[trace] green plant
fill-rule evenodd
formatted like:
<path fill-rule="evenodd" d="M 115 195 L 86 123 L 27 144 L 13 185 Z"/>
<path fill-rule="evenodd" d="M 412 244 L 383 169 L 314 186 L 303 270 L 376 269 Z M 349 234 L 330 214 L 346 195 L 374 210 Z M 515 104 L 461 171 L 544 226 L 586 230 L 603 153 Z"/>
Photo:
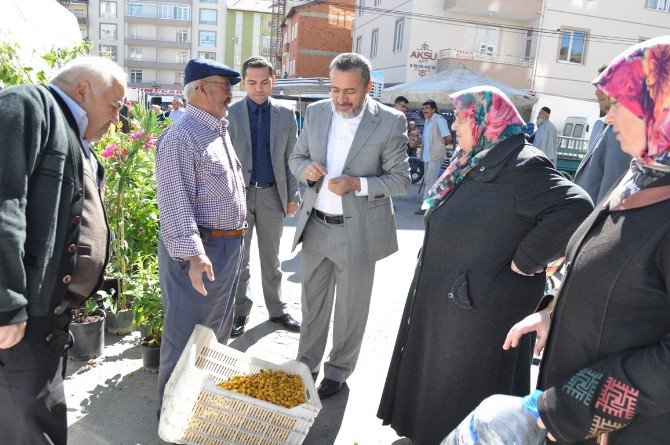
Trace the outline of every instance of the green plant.
<path fill-rule="evenodd" d="M 71 48 L 55 48 L 40 57 L 45 61 L 48 68 L 47 70 L 38 70 L 25 64 L 20 55 L 18 43 L 0 43 L 0 89 L 13 85 L 27 83 L 46 83 L 53 72 L 68 62 L 79 56 L 86 54 L 92 46 L 92 42 L 85 40 L 81 44 Z"/>
<path fill-rule="evenodd" d="M 89 298 L 78 308 L 73 312 L 72 317 L 72 322 L 74 323 L 83 324 L 89 322 L 94 313 L 100 306 L 101 302 L 99 298 Z"/>
<path fill-rule="evenodd" d="M 144 259 L 141 262 L 142 266 L 130 280 L 130 284 L 128 292 L 132 294 L 132 307 L 134 314 L 134 322 L 135 326 L 145 325 L 147 335 L 142 341 L 145 346 L 156 346 L 160 345 L 165 315 L 163 305 L 157 272 L 157 259 L 154 255 L 153 257 Z"/>
<path fill-rule="evenodd" d="M 133 297 L 135 285 L 131 284 L 137 272 L 148 267 L 144 262 L 148 258 L 155 257 L 158 237 L 158 212 L 153 171 L 157 136 L 165 126 L 157 121 L 155 113 L 145 110 L 139 105 L 134 105 L 132 112 L 136 125 L 129 134 L 122 133 L 117 127 L 111 126 L 109 130 L 97 145 L 102 157 L 102 162 L 106 169 L 105 205 L 112 235 L 110 268 L 108 274 L 119 279 L 121 288 L 115 298 L 117 311 L 126 307 Z"/>

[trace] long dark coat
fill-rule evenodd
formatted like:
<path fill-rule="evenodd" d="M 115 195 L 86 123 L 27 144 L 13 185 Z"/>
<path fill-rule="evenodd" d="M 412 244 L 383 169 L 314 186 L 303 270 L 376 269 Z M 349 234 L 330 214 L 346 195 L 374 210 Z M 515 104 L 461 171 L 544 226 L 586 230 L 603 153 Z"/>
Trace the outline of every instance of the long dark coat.
<path fill-rule="evenodd" d="M 487 396 L 497 393 L 523 395 L 529 393 L 531 346 L 526 337 L 519 348 L 503 352 L 502 345 L 510 327 L 533 311 L 543 294 L 544 274 L 526 277 L 513 272 L 510 267 L 512 259 L 524 273 L 532 273 L 563 254 L 565 246 L 574 230 L 590 212 L 592 204 L 585 192 L 561 176 L 537 149 L 525 145 L 520 134 L 500 142 L 465 178 L 456 189 L 426 215 L 426 232 L 423 246 L 405 308 L 378 413 L 384 424 L 390 424 L 401 435 L 414 439 L 416 444 L 438 444 L 474 408 Z"/>
<path fill-rule="evenodd" d="M 653 445 L 670 444 L 670 200 L 666 191 L 665 200 L 652 205 L 634 208 L 629 202 L 627 210 L 611 211 L 607 208 L 599 208 L 578 229 L 568 245 L 567 271 L 561 293 L 553 312 L 553 320 L 537 385 L 547 389 L 538 403 L 542 418 L 549 431 L 562 443 L 596 444 L 595 436 L 609 431 L 609 445 L 636 444 Z M 670 174 L 653 185 L 670 184 Z"/>

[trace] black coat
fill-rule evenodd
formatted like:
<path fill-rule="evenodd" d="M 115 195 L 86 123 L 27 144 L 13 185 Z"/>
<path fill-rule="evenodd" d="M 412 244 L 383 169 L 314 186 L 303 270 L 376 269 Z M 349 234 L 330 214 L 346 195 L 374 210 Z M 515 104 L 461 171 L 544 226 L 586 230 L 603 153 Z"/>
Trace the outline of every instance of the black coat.
<path fill-rule="evenodd" d="M 608 444 L 670 444 L 670 199 L 649 206 L 620 211 L 610 211 L 607 207 L 597 210 L 581 225 L 568 245 L 567 271 L 560 297 L 553 312 L 553 319 L 537 386 L 548 389 L 540 399 L 539 406 L 542 418 L 549 431 L 562 443 L 596 444 L 595 435 L 610 431 Z M 670 183 L 669 174 L 655 184 Z"/>
<path fill-rule="evenodd" d="M 540 151 L 524 144 L 524 136 L 518 135 L 500 142 L 463 181 L 458 187 L 427 214 L 424 243 L 403 315 L 378 414 L 400 434 L 414 439 L 416 444 L 437 444 L 474 408 L 487 396 L 498 393 L 524 395 L 529 392 L 531 350 L 527 337 L 517 350 L 503 351 L 502 345 L 510 327 L 534 310 L 543 293 L 544 273 L 525 278 L 510 269 L 512 259 L 524 273 L 532 273 L 562 255 L 570 235 L 592 209 L 591 201 L 583 190 L 562 177 Z"/>

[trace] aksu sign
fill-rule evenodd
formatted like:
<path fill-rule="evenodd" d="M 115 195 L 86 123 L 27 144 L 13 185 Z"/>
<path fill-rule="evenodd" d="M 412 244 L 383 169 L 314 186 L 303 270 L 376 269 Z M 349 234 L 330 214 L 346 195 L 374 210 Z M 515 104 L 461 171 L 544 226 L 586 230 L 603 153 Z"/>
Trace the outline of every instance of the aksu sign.
<path fill-rule="evenodd" d="M 432 51 L 427 43 L 424 42 L 421 46 L 410 53 L 409 60 L 409 67 L 415 70 L 418 74 L 421 77 L 437 72 L 437 53 Z"/>

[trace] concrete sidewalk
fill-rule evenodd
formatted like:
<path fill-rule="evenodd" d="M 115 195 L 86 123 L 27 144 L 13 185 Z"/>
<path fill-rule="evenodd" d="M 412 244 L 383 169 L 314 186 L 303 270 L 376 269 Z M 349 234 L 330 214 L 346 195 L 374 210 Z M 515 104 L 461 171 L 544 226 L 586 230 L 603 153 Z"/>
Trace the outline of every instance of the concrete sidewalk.
<path fill-rule="evenodd" d="M 304 443 L 308 445 L 351 444 L 401 444 L 405 442 L 389 427 L 383 427 L 376 413 L 418 251 L 423 239 L 423 217 L 414 215 L 421 201 L 417 185 L 412 185 L 406 196 L 394 200 L 398 230 L 399 252 L 377 263 L 370 314 L 362 349 L 356 370 L 340 393 L 322 402 L 323 408 Z M 65 388 L 68 404 L 69 445 L 108 444 L 133 445 L 164 444 L 157 436 L 157 422 L 155 412 L 157 405 L 156 384 L 158 376 L 142 370 L 138 331 L 122 337 L 107 335 L 104 355 L 90 363 L 70 361 Z M 254 303 L 247 330 L 243 335 L 229 342 L 229 346 L 268 361 L 279 363 L 295 359 L 299 335 L 277 330 L 277 326 L 269 322 L 262 296 L 257 250 L 255 244 L 252 251 L 252 288 Z M 295 218 L 286 221 L 280 252 L 281 268 L 284 273 L 282 292 L 288 303 L 289 313 L 300 320 L 300 251 L 289 252 L 294 233 Z"/>

